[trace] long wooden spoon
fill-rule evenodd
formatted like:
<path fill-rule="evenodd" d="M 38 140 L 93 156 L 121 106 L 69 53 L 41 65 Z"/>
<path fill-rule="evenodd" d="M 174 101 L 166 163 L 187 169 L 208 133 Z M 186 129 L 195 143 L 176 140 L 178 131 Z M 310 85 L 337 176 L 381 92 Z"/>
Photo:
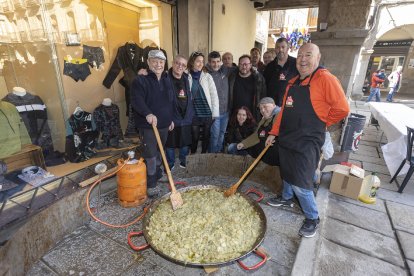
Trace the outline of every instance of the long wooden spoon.
<path fill-rule="evenodd" d="M 224 194 L 225 197 L 228 197 L 236 193 L 237 190 L 240 185 L 245 179 L 248 175 L 254 168 L 263 156 L 267 151 L 271 145 L 267 145 L 262 151 L 259 155 L 254 161 L 243 175 L 238 181 L 238 182 L 225 191 Z"/>
<path fill-rule="evenodd" d="M 153 124 L 152 123 L 153 130 L 155 134 L 158 145 L 162 158 L 164 166 L 165 167 L 169 182 L 171 186 L 171 193 L 170 198 L 172 205 L 173 210 L 177 209 L 183 205 L 183 200 L 181 195 L 176 189 L 172 176 L 165 154 L 163 146 L 161 142 L 161 141 L 157 127 Z"/>

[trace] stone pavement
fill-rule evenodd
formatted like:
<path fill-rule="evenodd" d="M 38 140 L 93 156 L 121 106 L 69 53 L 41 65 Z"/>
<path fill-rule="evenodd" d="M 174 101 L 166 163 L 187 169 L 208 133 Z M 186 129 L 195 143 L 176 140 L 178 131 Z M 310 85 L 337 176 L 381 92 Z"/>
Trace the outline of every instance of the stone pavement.
<path fill-rule="evenodd" d="M 138 231 L 142 229 L 142 221 L 125 229 L 115 229 L 104 226 L 96 222 L 92 221 L 67 236 L 37 262 L 26 275 L 167 275 L 207 275 L 201 267 L 186 267 L 169 261 L 158 255 L 151 248 L 138 252 L 132 250 L 127 243 L 127 234 L 131 231 Z M 265 197 L 260 206 L 264 211 L 267 218 L 267 231 L 262 246 L 270 256 L 270 260 L 261 268 L 253 272 L 245 271 L 235 262 L 221 266 L 219 270 L 211 275 L 290 275 L 300 241 L 300 238 L 297 233 L 302 223 L 303 217 L 299 208 L 276 209 L 264 204 L 267 199 L 274 196 L 266 187 L 251 181 L 245 181 L 241 187 L 242 192 L 253 187 L 264 193 Z M 142 207 L 127 209 L 121 208 L 117 202 L 116 193 L 110 192 L 101 198 L 102 206 L 99 211 L 99 216 L 113 223 L 118 224 L 129 221 L 142 212 Z M 175 173 L 175 181 L 185 181 L 190 185 L 212 184 L 227 187 L 236 182 L 237 178 L 220 176 L 214 177 L 203 177 L 181 178 Z M 261 260 L 252 254 L 242 260 L 250 267 Z M 144 238 L 135 238 L 134 243 L 138 245 L 145 243 Z M 168 183 L 163 183 L 163 193 L 168 193 Z M 96 201 L 91 203 L 96 205 Z"/>
<path fill-rule="evenodd" d="M 396 183 L 389 184 L 390 176 L 383 159 L 380 143 L 386 143 L 386 137 L 381 137 L 381 131 L 374 127 L 366 125 L 358 152 L 350 154 L 350 162 L 362 166 L 367 173 L 376 172 L 382 181 L 376 205 L 370 205 L 330 193 L 328 187 L 329 179 L 324 176 L 317 198 L 321 219 L 320 229 L 316 236 L 310 239 L 300 238 L 297 234 L 303 218 L 299 209 L 279 209 L 260 204 L 267 216 L 268 226 L 263 246 L 272 258 L 261 268 L 252 272 L 244 272 L 237 263 L 231 263 L 222 267 L 212 275 L 388 275 L 414 275 L 414 179 L 410 180 L 402 195 L 396 192 L 398 188 Z M 126 243 L 126 236 L 129 231 L 142 229 L 140 223 L 125 229 L 110 229 L 94 222 L 90 222 L 64 238 L 38 262 L 33 266 L 27 275 L 203 275 L 207 274 L 201 268 L 187 267 L 175 264 L 159 256 L 151 248 L 141 252 L 133 252 Z M 113 223 L 125 222 L 132 219 L 141 210 L 137 209 L 120 210 L 113 194 L 107 194 L 103 200 L 105 204 L 100 210 L 100 215 L 111 219 Z M 230 177 L 194 177 L 187 179 L 181 179 L 179 173 L 175 172 L 176 180 L 184 180 L 192 184 L 216 184 L 228 186 L 238 180 Z M 351 102 L 352 112 L 366 115 L 368 121 L 370 113 L 364 102 Z M 242 191 L 253 186 L 264 192 L 267 198 L 274 195 L 268 190 L 255 182 L 247 181 L 242 185 Z M 244 259 L 249 265 L 258 260 L 252 255 Z M 134 241 L 138 244 L 145 241 L 142 237 Z M 402 176 L 397 180 L 402 183 Z"/>

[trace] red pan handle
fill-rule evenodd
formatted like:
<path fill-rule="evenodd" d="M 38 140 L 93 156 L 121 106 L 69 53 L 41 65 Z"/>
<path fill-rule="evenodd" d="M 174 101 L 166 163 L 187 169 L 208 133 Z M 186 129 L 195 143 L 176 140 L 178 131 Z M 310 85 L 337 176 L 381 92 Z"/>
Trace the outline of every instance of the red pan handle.
<path fill-rule="evenodd" d="M 260 267 L 265 264 L 268 258 L 268 256 L 264 253 L 259 250 L 253 250 L 255 251 L 251 251 L 263 259 L 258 263 L 257 264 L 250 267 L 246 266 L 241 260 L 237 260 L 237 261 L 241 267 L 245 270 L 249 271 L 254 270 Z"/>
<path fill-rule="evenodd" d="M 177 186 L 178 185 L 187 186 L 188 185 L 187 182 L 183 181 L 178 181 L 173 183 Z M 171 186 L 169 184 L 168 186 L 169 190 L 171 190 Z"/>
<path fill-rule="evenodd" d="M 260 202 L 264 197 L 264 195 L 259 191 L 253 188 L 248 189 L 245 193 L 246 195 L 250 193 L 253 193 L 255 194 L 260 198 L 256 199 L 256 202 Z"/>
<path fill-rule="evenodd" d="M 141 236 L 143 233 L 143 231 L 138 231 L 140 232 L 132 232 L 128 233 L 128 237 L 127 240 L 129 245 L 133 250 L 140 251 L 145 249 L 149 247 L 151 246 L 149 244 L 145 244 L 141 246 L 137 246 L 133 244 L 131 238 L 135 236 Z"/>

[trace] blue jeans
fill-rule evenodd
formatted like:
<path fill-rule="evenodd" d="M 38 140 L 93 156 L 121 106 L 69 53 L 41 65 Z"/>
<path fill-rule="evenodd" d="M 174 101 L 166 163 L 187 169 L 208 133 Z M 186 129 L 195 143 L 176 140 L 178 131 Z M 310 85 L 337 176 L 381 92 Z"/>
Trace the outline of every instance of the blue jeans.
<path fill-rule="evenodd" d="M 166 148 L 166 157 L 170 168 L 172 168 L 174 166 L 175 162 L 175 148 Z M 179 156 L 180 164 L 186 164 L 186 157 L 189 153 L 189 146 L 186 146 L 179 148 Z"/>
<path fill-rule="evenodd" d="M 298 187 L 290 184 L 284 180 L 283 181 L 283 191 L 282 195 L 283 199 L 288 200 L 293 198 L 294 194 L 296 195 L 299 201 L 305 216 L 308 219 L 317 219 L 319 215 L 318 216 L 318 211 L 313 191 Z"/>
<path fill-rule="evenodd" d="M 227 111 L 226 113 L 220 114 L 220 116 L 214 120 L 214 121 L 211 127 L 210 140 L 210 145 L 209 152 L 214 153 L 215 153 L 223 151 L 224 137 L 226 130 L 229 118 L 229 114 Z"/>
<path fill-rule="evenodd" d="M 393 87 L 395 88 L 391 88 L 387 96 L 386 101 L 391 102 L 393 101 L 393 97 L 397 91 L 395 91 L 399 88 L 397 87 Z"/>
<path fill-rule="evenodd" d="M 375 95 L 376 99 L 376 102 L 380 102 L 380 88 L 372 88 L 371 86 L 370 93 L 370 94 L 366 102 L 372 101 L 371 100 Z"/>
<path fill-rule="evenodd" d="M 239 155 L 244 156 L 248 154 L 248 153 L 245 149 L 239 150 L 237 148 L 237 143 L 232 143 L 228 145 L 227 152 L 229 154 Z"/>

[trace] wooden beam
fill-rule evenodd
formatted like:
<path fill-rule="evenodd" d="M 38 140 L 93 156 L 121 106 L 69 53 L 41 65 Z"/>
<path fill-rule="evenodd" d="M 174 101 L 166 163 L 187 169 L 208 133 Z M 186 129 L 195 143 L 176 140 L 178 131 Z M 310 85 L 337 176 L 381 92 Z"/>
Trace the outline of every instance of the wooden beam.
<path fill-rule="evenodd" d="M 265 4 L 264 8 L 260 9 L 262 11 L 270 10 L 285 9 L 292 9 L 305 8 L 318 7 L 319 5 L 319 0 L 270 0 Z"/>

